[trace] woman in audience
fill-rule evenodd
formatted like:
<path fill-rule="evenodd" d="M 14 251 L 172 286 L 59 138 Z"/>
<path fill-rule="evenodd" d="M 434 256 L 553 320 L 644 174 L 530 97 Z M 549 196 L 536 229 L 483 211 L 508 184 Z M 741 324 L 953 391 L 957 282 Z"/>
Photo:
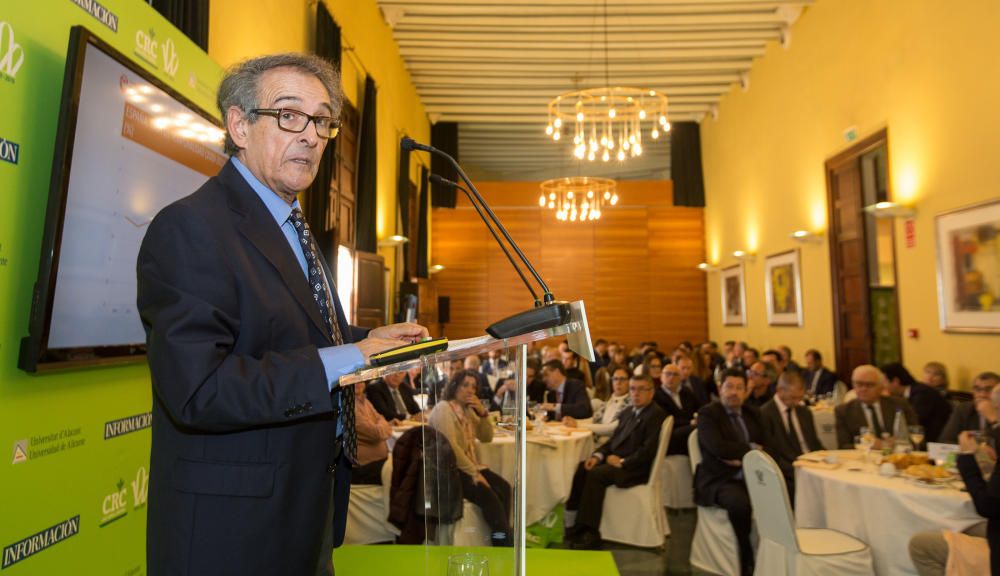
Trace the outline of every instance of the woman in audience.
<path fill-rule="evenodd" d="M 476 373 L 468 371 L 461 371 L 453 376 L 444 389 L 442 400 L 434 408 L 429 417 L 429 424 L 448 438 L 454 452 L 462 481 L 463 497 L 479 507 L 491 531 L 491 541 L 494 546 L 512 546 L 512 532 L 509 522 L 512 494 L 510 485 L 500 476 L 478 462 L 475 446 L 476 438 L 481 442 L 491 442 L 493 437 L 493 427 L 486 408 L 476 395 L 477 387 Z"/>
<path fill-rule="evenodd" d="M 711 350 L 706 347 L 701 347 L 691 355 L 692 363 L 692 374 L 703 382 L 708 382 L 713 379 L 712 361 L 713 357 Z"/>
<path fill-rule="evenodd" d="M 564 417 L 562 423 L 568 427 L 580 427 L 592 430 L 597 436 L 611 436 L 618 424 L 620 414 L 627 407 L 631 405 L 628 386 L 629 382 L 629 370 L 624 366 L 610 365 L 605 371 L 611 374 L 611 380 L 612 392 L 604 404 L 595 411 L 590 424 L 580 424 L 573 418 L 568 416 Z"/>
<path fill-rule="evenodd" d="M 388 451 L 386 441 L 392 434 L 392 425 L 377 412 L 364 393 L 365 383 L 355 384 L 355 426 L 357 437 L 357 467 L 351 468 L 351 484 L 370 484 L 382 485 L 381 472 L 388 457 Z"/>
<path fill-rule="evenodd" d="M 606 402 L 612 393 L 611 380 L 611 374 L 608 367 L 601 367 L 594 373 L 594 400 L 599 400 L 603 403 Z"/>
<path fill-rule="evenodd" d="M 943 363 L 935 361 L 930 361 L 923 368 L 924 383 L 933 388 L 937 389 L 942 395 L 946 394 L 949 387 L 949 380 L 947 370 Z"/>

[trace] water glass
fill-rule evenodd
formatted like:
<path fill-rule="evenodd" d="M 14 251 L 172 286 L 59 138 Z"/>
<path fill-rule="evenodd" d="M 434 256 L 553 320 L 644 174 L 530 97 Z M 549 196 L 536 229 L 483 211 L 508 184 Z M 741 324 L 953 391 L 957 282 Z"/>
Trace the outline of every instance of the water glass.
<path fill-rule="evenodd" d="M 924 428 L 919 425 L 910 425 L 909 428 L 909 437 L 913 446 L 914 450 L 917 450 L 919 446 L 921 446 L 923 442 L 925 437 Z"/>
<path fill-rule="evenodd" d="M 489 576 L 489 569 L 488 560 L 485 556 L 468 553 L 448 556 L 448 569 L 447 576 Z"/>

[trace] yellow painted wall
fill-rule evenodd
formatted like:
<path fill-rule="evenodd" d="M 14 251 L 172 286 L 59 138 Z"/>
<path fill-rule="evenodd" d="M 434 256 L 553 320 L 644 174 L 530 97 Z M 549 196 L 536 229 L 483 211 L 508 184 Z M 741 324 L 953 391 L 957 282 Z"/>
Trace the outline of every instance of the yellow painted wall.
<path fill-rule="evenodd" d="M 757 253 L 756 261 L 747 265 L 747 327 L 722 327 L 718 275 L 709 277 L 709 324 L 715 340 L 743 339 L 762 347 L 788 343 L 800 358 L 806 347 L 817 347 L 828 359 L 834 356 L 829 244 L 801 246 L 805 326 L 800 328 L 768 327 L 764 303 L 764 256 L 796 247 L 788 234 L 802 227 L 824 232 L 827 225 L 824 161 L 848 147 L 843 130 L 855 126 L 861 139 L 883 127 L 888 128 L 890 184 L 895 200 L 916 203 L 916 247 L 906 249 L 901 222 L 896 228 L 897 263 L 904 363 L 919 376 L 923 363 L 936 359 L 948 365 L 953 387 L 968 388 L 970 377 L 979 371 L 1000 369 L 1000 335 L 944 334 L 939 327 L 935 261 L 934 214 L 1000 196 L 1000 171 L 996 170 L 1000 128 L 1000 74 L 996 73 L 996 54 L 1000 53 L 1000 3 L 990 0 L 819 0 L 793 25 L 790 49 L 773 43 L 752 67 L 748 92 L 735 87 L 719 104 L 719 118 L 701 123 L 706 190 L 706 245 L 709 260 L 726 265 L 733 263 L 732 250 L 749 248 Z M 904 337 L 907 329 L 919 329 L 919 340 Z"/>
<path fill-rule="evenodd" d="M 342 81 L 346 98 L 360 111 L 366 75 L 372 75 L 378 88 L 377 111 L 377 235 L 381 238 L 397 233 L 397 205 L 396 190 L 399 140 L 404 134 L 424 143 L 430 141 L 430 125 L 425 111 L 401 57 L 390 28 L 386 25 L 374 0 L 324 0 L 325 5 L 341 29 L 343 50 L 342 65 Z M 316 5 L 305 0 L 213 0 L 210 9 L 209 54 L 221 64 L 226 66 L 252 56 L 275 52 L 309 50 L 313 45 Z M 397 248 L 379 248 L 381 253 L 395 280 Z M 411 180 L 416 182 L 419 175 L 418 163 L 430 164 L 424 156 L 416 153 L 411 161 Z M 390 302 L 395 302 L 396 283 L 394 279 L 390 284 Z"/>

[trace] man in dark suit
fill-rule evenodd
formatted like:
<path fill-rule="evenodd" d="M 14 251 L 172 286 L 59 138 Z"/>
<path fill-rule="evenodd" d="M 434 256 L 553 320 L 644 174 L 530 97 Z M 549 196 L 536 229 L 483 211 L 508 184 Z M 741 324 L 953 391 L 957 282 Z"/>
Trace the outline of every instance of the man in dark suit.
<path fill-rule="evenodd" d="M 658 446 L 660 427 L 667 415 L 654 403 L 654 384 L 647 374 L 630 377 L 629 388 L 631 406 L 624 409 L 619 416 L 619 423 L 610 439 L 595 451 L 593 455 L 579 465 L 573 479 L 571 492 L 566 504 L 566 527 L 574 537 L 573 549 L 593 549 L 601 547 L 599 531 L 605 494 L 608 487 L 613 485 L 622 488 L 626 488 L 647 482 Z"/>
<path fill-rule="evenodd" d="M 909 403 L 891 396 L 882 396 L 882 390 L 885 385 L 885 376 L 877 367 L 870 365 L 860 365 L 852 373 L 852 384 L 857 394 L 857 398 L 835 408 L 835 416 L 838 446 L 842 449 L 853 449 L 855 436 L 861 435 L 861 428 L 867 428 L 876 438 L 875 448 L 881 448 L 881 438 L 893 435 L 897 414 L 901 414 L 905 419 L 904 426 L 919 424 L 917 418 Z"/>
<path fill-rule="evenodd" d="M 673 364 L 668 364 L 662 368 L 660 375 L 660 384 L 656 389 L 654 396 L 654 402 L 669 416 L 674 416 L 673 428 L 668 448 L 667 455 L 688 454 L 687 440 L 690 433 L 694 428 L 692 422 L 700 405 L 692 391 L 680 384 L 681 376 L 679 368 Z"/>
<path fill-rule="evenodd" d="M 402 421 L 408 419 L 412 415 L 420 414 L 421 410 L 415 399 L 413 390 L 403 382 L 408 374 L 404 372 L 396 372 L 387 375 L 365 387 L 365 393 L 375 410 L 387 421 Z"/>
<path fill-rule="evenodd" d="M 958 442 L 959 433 L 963 431 L 980 431 L 992 428 L 998 424 L 998 415 L 990 399 L 991 392 L 1000 382 L 1000 375 L 993 372 L 983 372 L 976 377 L 972 385 L 973 401 L 964 402 L 955 407 L 937 440 L 939 442 L 954 444 Z M 928 440 L 934 439 L 928 435 Z"/>
<path fill-rule="evenodd" d="M 747 395 L 745 402 L 754 408 L 759 409 L 773 397 L 778 375 L 774 365 L 768 362 L 758 361 L 753 363 L 747 373 L 748 388 Z"/>
<path fill-rule="evenodd" d="M 802 404 L 804 393 L 804 386 L 800 373 L 794 370 L 787 370 L 779 376 L 775 396 L 761 408 L 761 419 L 765 429 L 765 445 L 769 454 L 775 459 L 785 477 L 790 499 L 794 506 L 794 461 L 805 452 L 815 451 L 823 448 L 816 431 L 812 412 Z"/>
<path fill-rule="evenodd" d="M 551 360 L 542 365 L 542 378 L 547 388 L 546 402 L 541 405 L 548 413 L 548 420 L 561 421 L 564 416 L 568 416 L 578 419 L 584 419 L 592 416 L 592 407 L 584 384 L 577 380 L 567 378 L 565 366 L 558 360 Z"/>
<path fill-rule="evenodd" d="M 147 565 L 149 574 L 332 574 L 332 548 L 342 540 L 355 450 L 353 387 L 338 387 L 339 377 L 364 365 L 367 356 L 426 335 L 426 330 L 414 324 L 392 325 L 367 332 L 347 325 L 332 279 L 297 205 L 296 194 L 312 183 L 327 139 L 334 136 L 341 106 L 340 79 L 331 66 L 314 55 L 284 54 L 257 58 L 238 65 L 225 76 L 217 98 L 226 125 L 229 162 L 197 192 L 162 209 L 150 225 L 137 257 L 138 308 L 147 336 L 148 359 L 153 389 L 153 423 L 147 523 Z"/>
<path fill-rule="evenodd" d="M 924 429 L 926 439 L 937 439 L 948 420 L 952 410 L 951 404 L 933 388 L 918 382 L 901 363 L 895 362 L 880 367 L 886 377 L 888 390 L 892 396 L 908 401 L 916 414 L 919 423 Z"/>
<path fill-rule="evenodd" d="M 742 467 L 742 457 L 751 450 L 760 448 L 765 440 L 765 431 L 758 412 L 744 405 L 747 384 L 745 373 L 739 370 L 729 369 L 723 373 L 723 380 L 720 390 L 720 400 L 701 408 L 698 413 L 697 427 L 699 444 L 702 454 L 702 461 L 697 467 L 694 478 L 696 504 L 703 506 L 717 506 L 726 510 L 733 526 L 739 548 L 742 575 L 752 574 L 754 565 L 752 545 L 750 541 L 752 510 Z"/>
<path fill-rule="evenodd" d="M 691 391 L 696 399 L 699 406 L 705 405 L 712 401 L 713 396 L 717 395 L 717 390 L 714 382 L 711 378 L 706 382 L 693 374 L 693 362 L 689 356 L 681 356 L 675 364 L 679 371 L 680 382 L 682 387 Z"/>
<path fill-rule="evenodd" d="M 806 367 L 803 376 L 807 394 L 814 396 L 818 396 L 834 392 L 838 380 L 836 374 L 824 367 L 821 353 L 817 350 L 811 349 L 805 353 L 806 361 Z"/>
<path fill-rule="evenodd" d="M 546 390 L 545 384 L 538 376 L 538 363 L 530 358 L 526 363 L 526 378 L 528 385 L 526 393 L 527 401 L 540 403 L 544 401 Z M 517 383 L 515 378 L 505 378 L 498 381 L 495 395 L 491 401 L 490 410 L 495 411 L 501 411 L 505 403 L 512 403 L 516 402 Z"/>

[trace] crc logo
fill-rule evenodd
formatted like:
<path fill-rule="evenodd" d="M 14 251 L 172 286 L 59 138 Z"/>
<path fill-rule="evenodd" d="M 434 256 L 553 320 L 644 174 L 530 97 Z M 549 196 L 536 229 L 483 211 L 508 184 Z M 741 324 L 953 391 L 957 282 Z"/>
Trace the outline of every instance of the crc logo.
<path fill-rule="evenodd" d="M 155 39 L 155 31 L 151 28 L 148 32 L 141 30 L 137 31 L 135 37 L 136 52 L 141 57 L 151 64 L 155 65 L 158 57 L 158 43 Z"/>
<path fill-rule="evenodd" d="M 116 485 L 116 489 L 104 497 L 102 501 L 101 512 L 101 521 L 100 525 L 104 526 L 127 515 L 127 491 L 125 488 L 125 482 L 120 478 Z"/>
<path fill-rule="evenodd" d="M 24 50 L 15 40 L 13 27 L 5 20 L 0 23 L 0 72 L 13 80 L 22 64 L 24 59 Z"/>
<path fill-rule="evenodd" d="M 163 60 L 163 69 L 169 76 L 174 77 L 176 74 L 179 64 L 179 59 L 172 39 L 168 38 L 162 45 L 161 49 Z"/>

